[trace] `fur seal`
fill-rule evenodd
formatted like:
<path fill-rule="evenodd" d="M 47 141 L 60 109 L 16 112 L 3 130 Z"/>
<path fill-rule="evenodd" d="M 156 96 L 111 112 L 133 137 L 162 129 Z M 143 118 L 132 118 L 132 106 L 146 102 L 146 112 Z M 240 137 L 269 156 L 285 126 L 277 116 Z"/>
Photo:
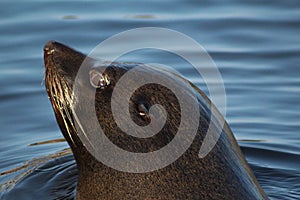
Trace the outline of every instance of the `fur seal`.
<path fill-rule="evenodd" d="M 193 91 L 197 93 L 197 99 L 201 112 L 197 134 L 193 142 L 186 152 L 171 164 L 161 169 L 146 173 L 132 173 L 122 172 L 111 168 L 100 162 L 88 151 L 78 135 L 77 129 L 74 125 L 75 118 L 70 107 L 72 103 L 71 96 L 75 78 L 80 66 L 86 58 L 93 64 L 93 59 L 58 42 L 50 41 L 44 46 L 44 59 L 46 71 L 46 88 L 59 126 L 74 154 L 78 169 L 77 200 L 88 199 L 226 199 L 230 200 L 235 199 L 249 200 L 258 199 L 268 199 L 251 171 L 227 123 L 225 123 L 221 136 L 212 151 L 204 158 L 197 157 L 199 150 L 208 128 L 211 102 L 200 89 L 188 82 Z M 168 144 L 174 137 L 180 123 L 180 106 L 176 97 L 169 89 L 158 84 L 147 84 L 136 90 L 130 100 L 129 110 L 132 119 L 137 125 L 146 126 L 151 120 L 148 110 L 154 104 L 162 105 L 168 114 L 166 123 L 159 133 L 150 138 L 138 138 L 125 134 L 117 125 L 112 115 L 111 104 L 111 97 L 116 83 L 127 71 L 142 64 L 136 63 L 118 63 L 114 62 L 107 66 L 103 74 L 91 74 L 91 69 L 86 70 L 88 80 L 83 83 L 87 89 L 97 87 L 94 104 L 97 114 L 98 121 L 107 137 L 116 145 L 128 151 L 135 152 L 148 152 L 157 150 Z M 186 81 L 188 81 L 181 77 L 176 77 Z"/>

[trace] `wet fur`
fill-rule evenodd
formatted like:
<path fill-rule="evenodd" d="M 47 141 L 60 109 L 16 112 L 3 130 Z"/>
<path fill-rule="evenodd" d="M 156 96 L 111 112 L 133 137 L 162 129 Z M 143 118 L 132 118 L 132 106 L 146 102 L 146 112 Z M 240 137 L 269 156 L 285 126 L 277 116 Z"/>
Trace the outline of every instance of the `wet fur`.
<path fill-rule="evenodd" d="M 244 158 L 226 122 L 222 134 L 213 150 L 204 158 L 199 158 L 198 153 L 210 121 L 210 107 L 211 103 L 204 93 L 191 83 L 189 83 L 193 91 L 197 93 L 199 109 L 201 114 L 196 138 L 188 150 L 176 161 L 167 167 L 153 172 L 138 174 L 121 172 L 108 167 L 95 159 L 86 149 L 78 137 L 76 127 L 74 127 L 74 118 L 71 107 L 77 99 L 72 94 L 73 81 L 79 67 L 85 58 L 84 55 L 56 42 L 51 42 L 46 45 L 45 55 L 46 77 L 46 88 L 56 116 L 57 121 L 74 154 L 77 164 L 79 175 L 77 190 L 77 199 L 198 199 L 267 199 Z M 165 87 L 153 84 L 145 85 L 135 92 L 131 100 L 130 110 L 133 119 L 137 124 L 146 125 L 147 123 L 140 120 L 137 116 L 135 106 L 141 101 L 147 102 L 150 106 L 156 103 L 163 105 L 168 113 L 168 120 L 161 132 L 149 139 L 136 138 L 123 133 L 115 123 L 111 113 L 110 100 L 114 85 L 123 74 L 132 67 L 140 65 L 115 63 L 106 69 L 106 73 L 113 77 L 112 84 L 104 90 L 98 90 L 95 97 L 98 121 L 109 139 L 114 143 L 124 149 L 133 152 L 147 152 L 157 150 L 170 142 L 176 133 L 180 122 L 180 108 L 177 100 L 173 93 Z M 48 50 L 53 48 L 51 55 Z M 87 81 L 86 88 L 90 87 Z M 170 73 L 170 77 L 175 75 Z"/>

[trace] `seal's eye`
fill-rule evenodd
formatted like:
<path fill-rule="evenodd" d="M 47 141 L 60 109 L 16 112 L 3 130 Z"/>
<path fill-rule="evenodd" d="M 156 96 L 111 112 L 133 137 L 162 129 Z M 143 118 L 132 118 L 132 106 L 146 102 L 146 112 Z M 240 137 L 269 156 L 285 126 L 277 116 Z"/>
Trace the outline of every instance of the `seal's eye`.
<path fill-rule="evenodd" d="M 149 111 L 145 105 L 143 104 L 138 104 L 137 107 L 138 113 L 143 119 L 144 120 L 148 122 L 151 122 L 151 117 L 150 119 Z"/>
<path fill-rule="evenodd" d="M 95 88 L 100 88 L 102 89 L 108 86 L 110 83 L 109 77 L 105 74 L 103 74 L 100 72 L 95 70 L 91 70 L 93 71 L 90 71 L 90 84 Z"/>

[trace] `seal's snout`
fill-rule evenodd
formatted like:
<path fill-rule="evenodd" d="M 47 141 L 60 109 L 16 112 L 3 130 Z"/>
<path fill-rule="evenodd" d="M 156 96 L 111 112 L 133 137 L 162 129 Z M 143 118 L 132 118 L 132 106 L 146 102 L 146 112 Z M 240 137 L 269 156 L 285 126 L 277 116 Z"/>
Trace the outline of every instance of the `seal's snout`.
<path fill-rule="evenodd" d="M 45 44 L 44 49 L 44 61 L 46 69 L 51 69 L 55 71 L 61 71 L 66 72 L 63 74 L 70 76 L 74 75 L 78 70 L 86 56 L 83 54 L 67 46 L 56 41 L 50 41 Z"/>
<path fill-rule="evenodd" d="M 55 50 L 56 47 L 58 43 L 55 41 L 49 41 L 49 43 L 48 41 L 44 47 L 44 54 L 45 56 L 48 55 L 52 54 Z"/>
<path fill-rule="evenodd" d="M 54 41 L 50 41 L 46 43 L 44 47 L 44 57 L 45 59 L 48 58 L 49 55 L 55 55 L 53 54 L 61 55 L 72 52 L 73 50 L 70 48 L 58 42 Z"/>
<path fill-rule="evenodd" d="M 44 56 L 45 66 L 47 67 L 51 67 L 51 64 L 49 63 L 53 63 L 50 61 L 54 61 L 51 59 L 54 57 L 56 57 L 56 60 L 58 60 L 57 56 L 62 55 L 63 55 L 63 48 L 67 48 L 67 47 L 55 41 L 50 41 L 46 43 L 44 47 Z"/>

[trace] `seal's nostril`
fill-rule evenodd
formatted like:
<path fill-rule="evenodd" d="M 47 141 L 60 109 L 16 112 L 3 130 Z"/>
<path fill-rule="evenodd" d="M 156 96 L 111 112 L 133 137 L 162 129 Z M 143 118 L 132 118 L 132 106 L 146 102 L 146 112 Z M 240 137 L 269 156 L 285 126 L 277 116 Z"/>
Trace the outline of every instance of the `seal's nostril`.
<path fill-rule="evenodd" d="M 44 49 L 45 54 L 49 55 L 55 52 L 55 49 L 45 48 Z"/>
<path fill-rule="evenodd" d="M 55 46 L 57 46 L 57 42 L 55 41 L 49 41 L 49 43 L 48 41 L 44 47 L 44 51 L 45 55 L 49 55 L 53 53 L 55 50 Z"/>

